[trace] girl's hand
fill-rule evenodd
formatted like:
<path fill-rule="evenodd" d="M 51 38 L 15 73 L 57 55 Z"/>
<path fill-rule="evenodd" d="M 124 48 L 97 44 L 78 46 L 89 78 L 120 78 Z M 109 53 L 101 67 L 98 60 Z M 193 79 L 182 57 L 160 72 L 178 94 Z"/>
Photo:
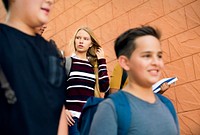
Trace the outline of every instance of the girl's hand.
<path fill-rule="evenodd" d="M 72 114 L 69 112 L 70 111 L 66 109 L 65 112 L 68 126 L 73 126 L 75 122 L 72 117 Z"/>
<path fill-rule="evenodd" d="M 103 48 L 98 48 L 96 54 L 98 59 L 104 58 L 104 53 Z"/>

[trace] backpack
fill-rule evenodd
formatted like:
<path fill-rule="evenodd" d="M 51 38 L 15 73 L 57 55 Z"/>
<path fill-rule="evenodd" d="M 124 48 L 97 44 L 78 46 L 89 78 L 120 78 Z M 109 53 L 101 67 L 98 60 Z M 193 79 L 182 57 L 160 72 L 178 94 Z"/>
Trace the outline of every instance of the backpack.
<path fill-rule="evenodd" d="M 120 89 L 122 89 L 126 80 L 127 80 L 127 76 L 128 76 L 127 72 L 123 69 L 122 68 L 123 72 L 122 70 L 122 76 L 121 80 Z"/>
<path fill-rule="evenodd" d="M 65 60 L 65 66 L 67 78 L 69 75 L 72 63 L 72 61 L 71 57 L 66 57 Z"/>
<path fill-rule="evenodd" d="M 131 120 L 131 115 L 127 115 L 127 114 L 131 114 L 131 109 L 127 98 L 123 92 L 122 90 L 108 96 L 107 98 L 111 98 L 114 104 L 117 114 L 118 131 L 118 135 L 127 135 L 130 126 Z M 80 132 L 80 135 L 88 135 L 90 130 L 90 126 L 91 126 L 94 115 L 97 109 L 99 103 L 100 103 L 104 100 L 103 98 L 90 97 L 87 101 L 82 110 L 78 125 L 78 128 Z M 177 126 L 178 132 L 179 130 L 178 121 L 174 107 L 170 100 L 158 93 L 158 95 L 156 92 L 156 94 L 161 101 L 162 102 L 164 103 L 169 110 L 172 115 Z M 124 117 L 125 116 L 127 117 Z"/>
<path fill-rule="evenodd" d="M 129 103 L 127 98 L 123 92 L 122 91 L 118 91 L 120 92 L 117 92 L 108 96 L 107 98 L 113 99 L 112 100 L 116 109 L 117 114 L 118 118 L 118 134 L 121 135 L 126 135 L 130 126 L 131 119 L 131 115 L 126 116 L 128 115 L 125 114 L 130 114 L 131 112 Z M 103 98 L 91 97 L 87 99 L 87 101 L 83 108 L 79 121 L 78 128 L 80 132 L 80 135 L 88 135 L 90 130 L 91 122 L 92 124 L 93 117 L 97 109 L 99 103 L 100 103 L 104 100 Z M 125 116 L 127 117 L 124 117 Z"/>

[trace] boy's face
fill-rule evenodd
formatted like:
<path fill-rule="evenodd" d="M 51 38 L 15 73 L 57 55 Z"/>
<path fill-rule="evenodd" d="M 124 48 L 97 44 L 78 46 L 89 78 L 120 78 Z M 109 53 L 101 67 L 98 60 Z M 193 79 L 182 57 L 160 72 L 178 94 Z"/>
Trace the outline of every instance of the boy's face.
<path fill-rule="evenodd" d="M 160 42 L 157 38 L 153 37 L 154 36 L 146 35 L 148 36 L 144 36 L 140 37 L 135 40 L 136 48 L 133 52 L 129 60 L 128 61 L 129 70 L 129 74 L 135 83 L 140 84 L 138 85 L 148 86 L 148 87 L 153 85 L 153 84 L 159 80 L 161 74 L 161 70 L 164 66 L 164 64 L 162 58 L 162 54 Z"/>
<path fill-rule="evenodd" d="M 46 23 L 48 22 L 48 17 L 52 7 L 54 0 L 17 0 L 12 3 L 11 4 L 12 7 L 11 11 L 12 11 L 14 15 L 18 16 L 22 21 L 23 22 L 32 27 L 36 27 Z"/>

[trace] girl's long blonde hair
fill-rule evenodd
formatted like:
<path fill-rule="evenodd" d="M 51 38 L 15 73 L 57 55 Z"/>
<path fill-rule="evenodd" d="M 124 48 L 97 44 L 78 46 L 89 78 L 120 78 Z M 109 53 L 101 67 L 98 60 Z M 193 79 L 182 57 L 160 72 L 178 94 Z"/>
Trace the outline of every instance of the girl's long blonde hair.
<path fill-rule="evenodd" d="M 96 77 L 94 94 L 95 97 L 99 97 L 103 98 L 104 97 L 104 93 L 101 93 L 99 88 L 98 73 L 98 68 L 97 57 L 96 53 L 97 49 L 101 47 L 93 32 L 90 28 L 86 27 L 81 27 L 77 29 L 71 41 L 70 45 L 73 46 L 74 46 L 76 52 L 75 42 L 76 36 L 79 31 L 82 30 L 86 31 L 90 36 L 92 42 L 92 46 L 88 49 L 87 54 L 86 54 L 89 61 L 93 66 L 94 67 L 95 79 Z"/>

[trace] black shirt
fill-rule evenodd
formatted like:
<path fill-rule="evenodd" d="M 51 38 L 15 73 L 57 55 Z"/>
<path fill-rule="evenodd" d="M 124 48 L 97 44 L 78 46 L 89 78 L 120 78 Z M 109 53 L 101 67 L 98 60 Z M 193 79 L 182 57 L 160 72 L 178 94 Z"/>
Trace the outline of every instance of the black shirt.
<path fill-rule="evenodd" d="M 56 135 L 60 116 L 63 104 L 64 104 L 65 78 L 65 71 L 63 66 L 62 61 L 59 57 L 56 47 L 48 42 L 43 38 L 39 35 L 33 36 L 28 35 L 16 29 L 0 23 L 0 64 L 5 75 L 11 87 L 15 91 L 15 95 L 18 101 L 14 104 L 9 104 L 6 99 L 4 95 L 4 91 L 0 88 L 0 135 L 5 135 Z"/>

